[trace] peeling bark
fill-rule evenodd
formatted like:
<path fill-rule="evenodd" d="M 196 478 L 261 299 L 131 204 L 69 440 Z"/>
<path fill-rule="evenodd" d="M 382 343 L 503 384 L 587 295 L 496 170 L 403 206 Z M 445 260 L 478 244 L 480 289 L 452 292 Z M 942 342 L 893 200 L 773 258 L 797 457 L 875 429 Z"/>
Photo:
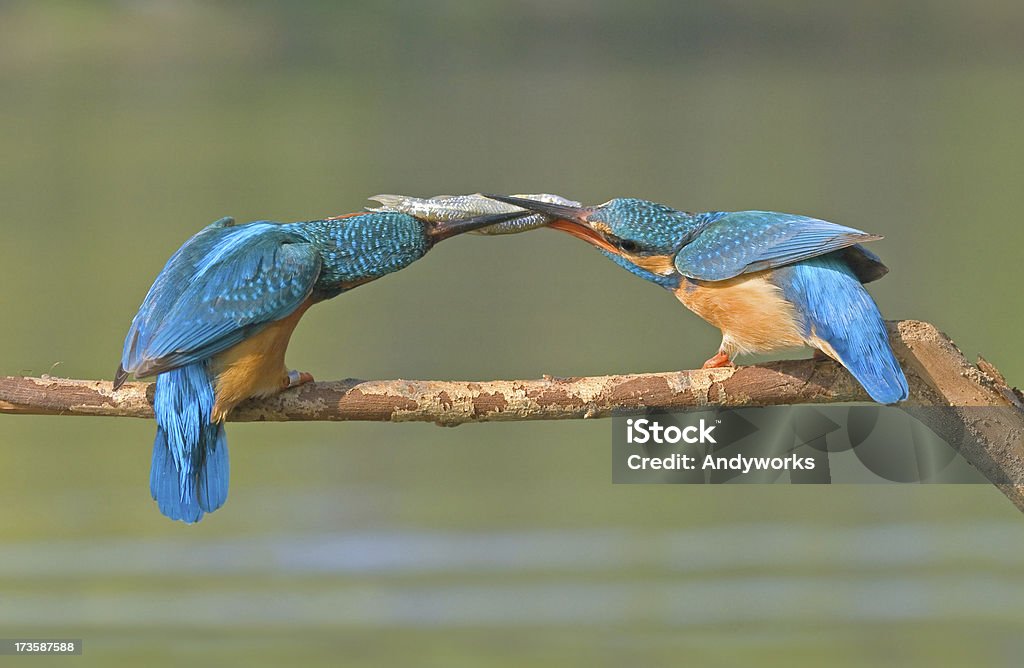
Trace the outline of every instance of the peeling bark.
<path fill-rule="evenodd" d="M 483 381 L 355 380 L 310 383 L 265 400 L 250 400 L 238 406 L 228 418 L 233 421 L 421 421 L 450 426 L 473 422 L 594 418 L 636 414 L 651 410 L 680 410 L 711 405 L 729 407 L 870 401 L 865 392 L 841 366 L 831 361 L 795 360 L 752 366 L 591 377 Z M 948 337 L 926 322 L 902 321 L 888 323 L 893 346 L 910 383 L 910 398 L 904 406 L 1007 407 L 999 419 L 980 420 L 969 411 L 959 411 L 959 420 L 977 440 L 977 446 L 963 453 L 990 480 L 1014 480 L 1018 484 L 998 486 L 1020 508 L 1024 510 L 1024 416 L 1020 392 L 1008 386 L 996 368 L 983 359 L 978 367 L 968 362 Z M 109 381 L 77 380 L 46 376 L 40 377 L 0 377 L 0 413 L 46 415 L 83 415 L 152 418 L 153 383 L 128 383 L 115 393 Z"/>

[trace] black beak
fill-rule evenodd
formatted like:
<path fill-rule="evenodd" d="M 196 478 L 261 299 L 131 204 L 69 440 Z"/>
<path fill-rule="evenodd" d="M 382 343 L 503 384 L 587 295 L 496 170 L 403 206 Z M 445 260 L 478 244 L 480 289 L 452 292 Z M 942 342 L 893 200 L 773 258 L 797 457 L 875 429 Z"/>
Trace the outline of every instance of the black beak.
<path fill-rule="evenodd" d="M 497 224 L 532 215 L 529 211 L 514 211 L 503 213 L 485 215 L 464 219 L 442 222 L 428 223 L 428 233 L 434 243 L 438 242 L 463 233 L 469 232 Z"/>
<path fill-rule="evenodd" d="M 562 219 L 579 223 L 585 224 L 587 216 L 594 210 L 588 207 L 575 207 L 537 201 L 532 199 L 490 194 L 483 194 L 488 198 L 522 208 L 534 213 L 542 214 L 553 219 Z"/>
<path fill-rule="evenodd" d="M 597 247 L 614 254 L 621 254 L 619 250 L 600 232 L 594 229 L 588 221 L 590 217 L 596 210 L 592 207 L 577 207 L 541 202 L 529 199 L 488 194 L 484 194 L 485 197 L 526 209 L 530 212 L 543 215 L 551 219 L 547 224 L 549 228 L 563 231 L 575 237 L 583 240 Z"/>

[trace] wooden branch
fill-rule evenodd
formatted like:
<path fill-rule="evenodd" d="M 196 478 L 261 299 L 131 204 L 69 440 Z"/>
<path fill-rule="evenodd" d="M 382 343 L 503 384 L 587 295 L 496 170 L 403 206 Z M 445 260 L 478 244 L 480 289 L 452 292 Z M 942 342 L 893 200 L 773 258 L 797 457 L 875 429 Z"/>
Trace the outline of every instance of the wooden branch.
<path fill-rule="evenodd" d="M 709 405 L 729 406 L 866 401 L 868 397 L 838 364 L 801 360 L 770 363 L 762 366 L 576 378 L 547 377 L 535 380 L 495 381 L 348 380 L 312 383 L 264 400 L 245 401 L 228 416 L 231 421 L 327 421 L 350 420 L 377 421 L 424 421 L 449 426 L 472 422 L 589 418 L 642 412 L 650 408 L 681 409 Z M 0 377 L 0 413 L 110 416 L 152 418 L 154 383 L 127 383 L 115 393 L 109 381 L 79 380 L 45 377 Z"/>
<path fill-rule="evenodd" d="M 390 421 L 426 421 L 449 427 L 469 422 L 569 419 L 638 414 L 652 409 L 675 410 L 706 406 L 727 407 L 870 401 L 862 389 L 842 367 L 830 361 L 794 360 L 744 367 L 591 377 L 479 382 L 465 381 L 348 380 L 308 384 L 268 399 L 243 403 L 228 418 L 237 421 L 349 420 Z M 958 419 L 978 441 L 977 447 L 965 449 L 964 455 L 992 481 L 1015 480 L 1015 485 L 1000 484 L 1000 488 L 1024 511 L 1024 402 L 995 369 L 984 360 L 979 367 L 969 363 L 948 337 L 926 322 L 902 321 L 889 323 L 893 347 L 907 375 L 912 394 L 906 406 L 952 406 L 958 409 Z M 152 418 L 153 383 L 128 383 L 115 393 L 110 382 L 39 377 L 0 377 L 0 413 L 47 415 L 90 415 Z M 979 406 L 1010 408 L 994 419 L 961 408 Z"/>

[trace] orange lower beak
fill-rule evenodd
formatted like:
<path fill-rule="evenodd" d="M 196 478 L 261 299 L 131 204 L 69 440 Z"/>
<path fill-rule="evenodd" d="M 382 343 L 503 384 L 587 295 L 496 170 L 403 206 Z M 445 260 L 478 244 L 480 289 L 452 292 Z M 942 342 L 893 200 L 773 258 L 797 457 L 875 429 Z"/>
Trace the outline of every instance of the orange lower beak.
<path fill-rule="evenodd" d="M 525 198 L 487 194 L 483 196 L 547 216 L 552 220 L 546 225 L 551 228 L 560 230 L 609 252 L 618 253 L 617 249 L 599 232 L 592 228 L 588 222 L 588 217 L 595 211 L 591 207 L 574 207 L 537 201 Z"/>
<path fill-rule="evenodd" d="M 557 219 L 547 224 L 550 228 L 563 231 L 575 237 L 583 240 L 597 247 L 612 253 L 618 253 L 618 250 L 604 238 L 604 236 L 590 227 L 586 223 L 563 219 Z"/>

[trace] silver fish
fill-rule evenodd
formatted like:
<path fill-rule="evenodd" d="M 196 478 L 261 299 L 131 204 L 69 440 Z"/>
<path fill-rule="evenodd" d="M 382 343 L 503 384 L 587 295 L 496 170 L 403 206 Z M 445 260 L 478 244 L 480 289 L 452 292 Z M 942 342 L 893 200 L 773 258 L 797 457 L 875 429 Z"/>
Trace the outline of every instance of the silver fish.
<path fill-rule="evenodd" d="M 515 206 L 489 199 L 480 193 L 464 195 L 440 195 L 429 198 L 420 198 L 402 195 L 381 194 L 368 198 L 381 204 L 381 207 L 367 207 L 368 211 L 405 213 L 430 222 L 445 222 L 474 216 L 523 210 Z M 521 232 L 544 226 L 550 220 L 539 213 L 481 229 L 473 233 L 488 235 L 509 234 Z M 579 207 L 580 203 L 552 194 L 525 194 L 515 196 L 544 202 Z"/>

